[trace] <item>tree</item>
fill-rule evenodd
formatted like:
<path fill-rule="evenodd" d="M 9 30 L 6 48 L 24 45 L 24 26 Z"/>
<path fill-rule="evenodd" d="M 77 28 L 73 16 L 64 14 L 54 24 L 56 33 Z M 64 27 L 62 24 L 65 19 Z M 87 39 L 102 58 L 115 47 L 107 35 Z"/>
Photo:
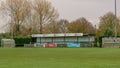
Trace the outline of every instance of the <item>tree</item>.
<path fill-rule="evenodd" d="M 114 31 L 115 23 L 114 25 L 115 21 L 115 15 L 111 12 L 109 12 L 104 15 L 105 16 L 100 17 L 99 30 L 98 28 L 97 35 L 100 36 L 114 36 L 115 32 Z M 117 25 L 117 34 L 120 34 L 119 30 L 120 30 L 119 26 L 120 28 L 120 24 L 118 18 L 117 19 L 117 23 L 116 21 Z"/>
<path fill-rule="evenodd" d="M 21 34 L 20 33 L 21 30 L 20 30 L 22 26 L 23 23 L 26 23 L 24 22 L 27 17 L 29 16 L 30 10 L 30 4 L 29 0 L 5 0 L 5 1 L 3 4 L 2 2 L 1 11 L 5 12 L 7 12 L 3 14 L 6 15 L 7 19 L 10 15 L 12 26 L 10 26 L 10 29 L 13 29 L 15 35 Z"/>
<path fill-rule="evenodd" d="M 42 31 L 44 25 L 48 24 L 54 21 L 58 18 L 59 14 L 57 12 L 54 8 L 55 7 L 52 7 L 51 3 L 45 0 L 7 0 L 3 1 L 5 3 L 2 3 L 1 9 L 3 13 L 6 17 L 7 18 L 11 19 L 9 20 L 10 26 L 8 29 L 14 29 L 14 35 L 18 35 L 23 34 L 21 35 L 26 35 L 34 33 L 38 33 L 38 32 L 42 34 L 43 33 L 43 29 Z M 12 26 L 11 24 L 12 22 Z"/>
<path fill-rule="evenodd" d="M 38 20 L 40 32 L 41 35 L 43 33 L 43 29 L 42 31 L 43 28 L 43 25 L 47 23 L 49 23 L 58 18 L 58 14 L 56 10 L 55 11 L 54 7 L 51 6 L 51 3 L 45 0 L 34 0 L 33 7 L 35 11 L 35 14 Z"/>
<path fill-rule="evenodd" d="M 56 21 L 52 21 L 54 22 L 49 23 L 45 25 L 44 24 L 43 33 L 47 34 L 50 33 L 55 33 L 53 34 L 58 33 L 60 33 L 59 28 L 59 26 L 57 22 Z"/>
<path fill-rule="evenodd" d="M 95 29 L 91 23 L 89 22 L 84 18 L 80 18 L 70 23 L 68 27 L 68 31 L 74 33 L 79 33 L 79 32 L 87 34 L 89 33 L 94 34 L 95 33 Z"/>
<path fill-rule="evenodd" d="M 60 34 L 61 33 L 67 33 L 68 31 L 67 26 L 68 28 L 69 22 L 70 21 L 63 19 L 62 19 L 58 21 L 58 26 Z"/>
<path fill-rule="evenodd" d="M 54 21 L 45 25 L 44 24 L 43 33 L 67 33 L 68 29 L 67 28 L 69 24 L 69 22 L 67 20 L 63 19 L 55 21 Z"/>

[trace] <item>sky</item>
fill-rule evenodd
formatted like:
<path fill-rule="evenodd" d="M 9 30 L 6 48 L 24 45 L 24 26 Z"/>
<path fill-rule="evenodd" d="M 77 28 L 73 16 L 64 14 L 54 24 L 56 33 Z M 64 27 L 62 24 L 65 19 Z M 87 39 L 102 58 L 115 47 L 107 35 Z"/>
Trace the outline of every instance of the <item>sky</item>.
<path fill-rule="evenodd" d="M 99 22 L 100 17 L 107 13 L 108 12 L 113 12 L 114 14 L 114 1 L 116 0 L 49 0 L 47 1 L 51 2 L 53 7 L 55 7 L 55 8 L 58 12 L 60 16 L 60 19 L 66 19 L 70 22 L 75 20 L 81 17 L 84 17 L 94 25 L 95 26 L 96 24 L 98 28 Z M 120 17 L 120 0 L 117 0 L 117 16 Z M 6 24 L 4 19 L 0 16 L 0 23 L 1 21 L 0 25 L 0 28 Z M 1 33 L 1 29 L 0 31 Z"/>
<path fill-rule="evenodd" d="M 97 25 L 98 27 L 100 17 L 107 13 L 108 12 L 113 12 L 114 14 L 114 1 L 116 0 L 47 0 L 50 1 L 55 8 L 56 8 L 60 15 L 61 20 L 62 19 L 66 19 L 70 21 L 73 21 L 81 17 L 84 17 L 94 25 Z M 117 15 L 119 18 L 120 14 L 120 0 L 117 0 Z"/>

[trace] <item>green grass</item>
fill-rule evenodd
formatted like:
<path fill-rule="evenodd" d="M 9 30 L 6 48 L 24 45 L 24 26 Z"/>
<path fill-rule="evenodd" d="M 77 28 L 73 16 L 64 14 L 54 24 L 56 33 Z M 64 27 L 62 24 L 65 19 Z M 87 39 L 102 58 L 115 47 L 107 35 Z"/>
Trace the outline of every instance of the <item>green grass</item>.
<path fill-rule="evenodd" d="M 0 68 L 120 68 L 120 49 L 108 49 L 102 48 L 104 49 L 100 48 L 9 48 L 11 49 L 7 48 L 0 48 Z"/>

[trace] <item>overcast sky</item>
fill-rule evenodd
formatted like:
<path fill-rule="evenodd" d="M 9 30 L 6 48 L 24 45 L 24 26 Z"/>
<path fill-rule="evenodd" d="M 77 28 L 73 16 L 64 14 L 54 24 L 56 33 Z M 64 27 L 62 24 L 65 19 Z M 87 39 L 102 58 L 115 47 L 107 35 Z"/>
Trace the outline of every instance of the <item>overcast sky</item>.
<path fill-rule="evenodd" d="M 88 21 L 92 22 L 93 25 L 98 25 L 99 21 L 99 17 L 104 15 L 105 14 L 110 11 L 113 12 L 114 12 L 114 1 L 116 0 L 47 0 L 51 2 L 53 7 L 55 7 L 57 11 L 58 11 L 60 15 L 60 19 L 66 19 L 70 21 L 73 21 L 81 17 L 85 17 Z M 120 0 L 117 0 L 117 16 L 119 16 L 120 18 Z M 2 19 L 1 17 L 0 20 L 1 18 L 0 23 L 1 21 L 0 26 L 0 27 L 4 25 L 5 24 L 3 20 Z"/>
<path fill-rule="evenodd" d="M 57 9 L 60 14 L 60 18 L 69 20 L 70 21 L 76 20 L 77 19 L 81 17 L 84 17 L 91 22 L 93 22 L 91 23 L 95 25 L 97 24 L 98 26 L 99 18 L 99 17 L 104 15 L 105 13 L 110 12 L 108 11 L 114 12 L 114 1 L 116 0 L 47 0 L 51 2 L 53 6 Z M 117 0 L 117 11 L 118 15 L 116 16 L 120 16 L 120 0 Z"/>

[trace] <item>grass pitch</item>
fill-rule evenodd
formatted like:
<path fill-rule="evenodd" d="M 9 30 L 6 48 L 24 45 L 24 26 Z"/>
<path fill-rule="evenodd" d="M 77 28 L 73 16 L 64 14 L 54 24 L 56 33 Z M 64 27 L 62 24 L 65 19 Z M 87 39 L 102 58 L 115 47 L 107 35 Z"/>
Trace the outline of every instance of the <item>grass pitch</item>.
<path fill-rule="evenodd" d="M 9 48 L 11 49 L 7 48 L 0 48 L 0 68 L 120 68 L 120 49 L 113 49 L 91 48 Z"/>

